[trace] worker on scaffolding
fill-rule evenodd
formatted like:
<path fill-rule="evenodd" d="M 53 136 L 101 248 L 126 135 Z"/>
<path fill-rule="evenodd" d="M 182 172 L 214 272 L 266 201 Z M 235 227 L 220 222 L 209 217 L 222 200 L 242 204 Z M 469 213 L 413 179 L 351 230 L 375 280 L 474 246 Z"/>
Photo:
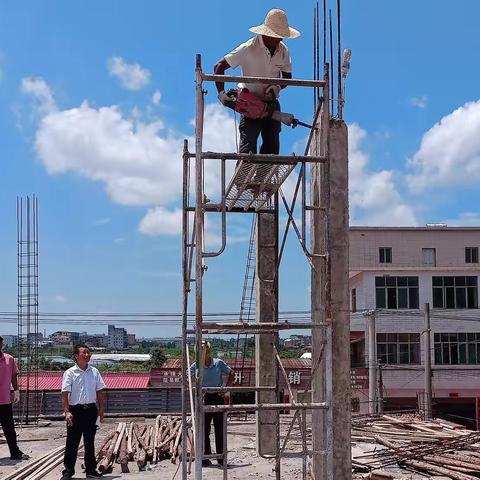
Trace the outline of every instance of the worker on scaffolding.
<path fill-rule="evenodd" d="M 18 447 L 14 423 L 13 412 L 13 405 L 17 404 L 20 400 L 20 394 L 18 384 L 18 374 L 14 359 L 10 354 L 3 353 L 3 339 L 0 335 L 0 421 L 4 435 L 8 445 L 11 460 L 26 460 L 30 457 L 23 453 Z M 13 395 L 11 388 L 13 386 Z"/>
<path fill-rule="evenodd" d="M 291 61 L 288 48 L 281 40 L 299 37 L 300 32 L 290 27 L 285 12 L 279 9 L 273 9 L 268 12 L 262 25 L 252 27 L 248 29 L 257 35 L 246 42 L 240 45 L 217 62 L 214 67 L 214 74 L 223 75 L 228 68 L 241 67 L 243 76 L 249 76 L 275 78 L 292 78 Z M 240 153 L 257 153 L 257 140 L 261 133 L 262 139 L 261 154 L 278 154 L 280 149 L 279 134 L 281 130 L 281 122 L 269 116 L 262 118 L 248 118 L 247 114 L 242 114 L 239 126 L 240 140 Z M 238 84 L 238 89 L 247 89 L 262 101 L 269 103 L 269 111 L 280 111 L 280 105 L 278 99 L 280 91 L 283 87 L 276 85 L 252 84 Z M 226 93 L 222 82 L 216 82 L 219 101 L 226 106 L 231 106 L 232 97 Z M 289 123 L 282 118 L 283 123 Z M 294 116 L 290 115 L 292 122 Z"/>
<path fill-rule="evenodd" d="M 204 365 L 202 387 L 220 387 L 224 386 L 224 376 L 227 376 L 226 386 L 232 385 L 234 376 L 233 371 L 222 359 L 216 358 L 212 358 L 210 342 L 202 341 L 202 350 L 201 355 Z M 216 455 L 223 455 L 223 443 L 224 435 L 223 414 L 206 412 L 204 416 L 204 455 L 212 455 L 210 440 L 211 424 L 213 419 L 215 437 Z M 223 395 L 219 393 L 210 393 L 206 392 L 204 398 L 204 405 L 222 405 L 226 402 Z M 203 466 L 209 466 L 213 464 L 209 459 L 205 459 L 201 461 Z M 196 371 L 196 363 L 192 363 L 190 370 L 191 375 L 194 375 Z M 219 465 L 223 467 L 223 458 L 217 459 Z"/>

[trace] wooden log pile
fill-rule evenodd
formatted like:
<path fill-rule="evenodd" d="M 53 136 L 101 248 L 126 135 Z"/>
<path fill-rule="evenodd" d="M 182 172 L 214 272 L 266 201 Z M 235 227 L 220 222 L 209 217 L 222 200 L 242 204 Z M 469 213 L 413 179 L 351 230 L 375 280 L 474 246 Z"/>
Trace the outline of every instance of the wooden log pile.
<path fill-rule="evenodd" d="M 461 426 L 440 419 L 425 421 L 414 415 L 402 416 L 383 415 L 353 419 L 352 432 L 353 460 L 354 471 L 366 473 L 353 478 L 378 479 L 402 479 L 406 469 L 421 473 L 429 478 L 439 476 L 446 479 L 457 480 L 472 480 L 480 478 L 480 432 L 473 432 Z M 398 474 L 391 473 L 398 468 Z M 401 469 L 405 469 L 402 475 Z"/>
<path fill-rule="evenodd" d="M 154 425 L 143 423 L 132 422 L 128 424 L 124 422 L 119 423 L 116 429 L 109 432 L 98 450 L 97 457 L 97 467 L 100 472 L 106 473 L 111 471 L 115 462 L 119 463 L 123 473 L 128 473 L 130 464 L 134 462 L 140 471 L 145 470 L 149 464 L 167 460 L 176 463 L 181 460 L 182 452 L 182 420 L 180 416 L 160 415 L 156 417 Z M 187 448 L 187 458 L 191 461 L 193 460 L 194 450 L 193 434 L 190 420 L 187 418 L 187 431 L 186 442 Z"/>

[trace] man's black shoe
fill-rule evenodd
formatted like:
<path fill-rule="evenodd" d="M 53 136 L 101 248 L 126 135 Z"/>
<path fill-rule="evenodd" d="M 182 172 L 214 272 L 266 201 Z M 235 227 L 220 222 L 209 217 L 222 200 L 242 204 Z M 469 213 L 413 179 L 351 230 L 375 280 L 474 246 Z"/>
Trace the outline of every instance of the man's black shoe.
<path fill-rule="evenodd" d="M 30 459 L 30 456 L 22 452 L 19 452 L 19 453 L 12 455 L 11 455 L 10 459 L 13 460 L 26 460 Z"/>
<path fill-rule="evenodd" d="M 209 459 L 205 459 L 203 460 L 202 461 L 202 466 L 207 467 L 207 466 L 211 466 L 212 464 L 211 460 Z"/>
<path fill-rule="evenodd" d="M 86 478 L 99 478 L 103 476 L 103 474 L 99 472 L 95 471 L 91 471 L 93 472 L 86 473 Z"/>

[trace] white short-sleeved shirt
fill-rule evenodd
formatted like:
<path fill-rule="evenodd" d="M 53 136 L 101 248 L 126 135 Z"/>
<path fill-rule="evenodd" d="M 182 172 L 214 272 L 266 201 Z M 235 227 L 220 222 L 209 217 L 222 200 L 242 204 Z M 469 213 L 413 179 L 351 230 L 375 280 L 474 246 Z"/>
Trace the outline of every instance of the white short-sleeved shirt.
<path fill-rule="evenodd" d="M 64 372 L 61 390 L 63 392 L 69 392 L 69 405 L 86 404 L 97 403 L 96 392 L 105 388 L 106 386 L 97 368 L 89 366 L 84 370 L 83 370 L 76 364 Z"/>
<path fill-rule="evenodd" d="M 261 35 L 258 35 L 240 45 L 224 57 L 231 68 L 241 67 L 243 76 L 252 76 L 261 77 L 280 78 L 282 71 L 288 73 L 292 71 L 290 55 L 287 47 L 284 43 L 280 42 L 273 56 L 265 45 Z M 264 92 L 268 85 L 258 84 L 246 84 L 240 83 L 238 88 L 247 88 L 253 93 L 261 98 L 264 98 Z"/>

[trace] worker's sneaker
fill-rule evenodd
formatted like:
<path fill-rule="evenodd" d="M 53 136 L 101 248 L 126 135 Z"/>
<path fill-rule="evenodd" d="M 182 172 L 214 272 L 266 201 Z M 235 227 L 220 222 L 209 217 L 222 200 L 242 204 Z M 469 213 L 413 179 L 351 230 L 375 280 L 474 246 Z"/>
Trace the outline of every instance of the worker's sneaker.
<path fill-rule="evenodd" d="M 203 467 L 207 467 L 212 465 L 212 463 L 210 459 L 206 459 L 202 460 L 202 465 Z"/>
<path fill-rule="evenodd" d="M 95 471 L 91 471 L 93 472 L 86 473 L 86 478 L 99 478 L 103 476 L 103 474 L 99 472 Z"/>
<path fill-rule="evenodd" d="M 27 460 L 31 457 L 30 456 L 22 452 L 18 452 L 17 454 L 11 455 L 10 459 L 13 460 Z"/>

